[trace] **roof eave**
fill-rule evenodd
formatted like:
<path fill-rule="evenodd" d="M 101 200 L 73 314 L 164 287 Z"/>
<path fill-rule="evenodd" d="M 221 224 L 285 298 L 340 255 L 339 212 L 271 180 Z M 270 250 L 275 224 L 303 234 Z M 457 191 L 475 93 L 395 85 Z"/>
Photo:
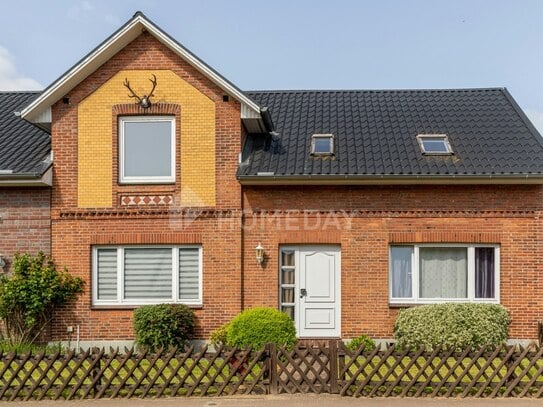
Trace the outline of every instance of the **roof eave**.
<path fill-rule="evenodd" d="M 149 20 L 141 13 L 136 13 L 134 17 L 60 77 L 43 91 L 41 95 L 21 111 L 21 118 L 32 122 L 46 109 L 59 100 L 67 93 L 125 46 L 139 36 L 144 28 L 160 41 L 197 69 L 231 96 L 247 106 L 254 113 L 260 115 L 260 106 L 234 85 L 224 78 Z"/>
<path fill-rule="evenodd" d="M 295 175 L 291 176 L 287 175 L 238 175 L 239 182 L 243 185 L 471 185 L 500 184 L 543 184 L 543 174 L 517 174 L 503 175 L 498 175 Z"/>
<path fill-rule="evenodd" d="M 24 187 L 22 186 L 31 187 L 48 187 L 52 186 L 52 167 L 50 167 L 43 173 L 37 173 L 33 172 L 29 173 L 22 173 L 4 174 L 0 175 L 0 187 Z"/>

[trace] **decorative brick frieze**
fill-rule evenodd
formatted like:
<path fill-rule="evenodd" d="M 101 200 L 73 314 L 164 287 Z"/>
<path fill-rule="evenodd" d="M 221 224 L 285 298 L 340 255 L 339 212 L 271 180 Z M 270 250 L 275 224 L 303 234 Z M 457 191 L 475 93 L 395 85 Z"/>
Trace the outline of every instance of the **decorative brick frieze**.
<path fill-rule="evenodd" d="M 120 195 L 120 206 L 135 206 L 158 205 L 173 205 L 173 195 Z"/>

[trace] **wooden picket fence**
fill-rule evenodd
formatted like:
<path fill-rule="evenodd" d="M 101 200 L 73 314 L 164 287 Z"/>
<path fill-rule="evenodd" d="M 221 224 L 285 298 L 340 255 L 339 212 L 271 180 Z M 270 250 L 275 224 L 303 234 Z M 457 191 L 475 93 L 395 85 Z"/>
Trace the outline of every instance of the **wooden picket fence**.
<path fill-rule="evenodd" d="M 207 347 L 197 350 L 191 348 L 181 351 L 174 349 L 152 353 L 129 350 L 90 350 L 85 352 L 8 354 L 0 354 L 0 400 L 82 399 L 93 398 L 182 396 L 213 396 L 243 394 L 328 393 L 357 397 L 382 397 L 391 396 L 414 397 L 543 397 L 543 348 L 506 347 L 457 350 L 444 350 L 438 347 L 432 351 L 419 350 L 397 350 L 393 345 L 383 349 L 350 351 L 339 341 L 332 340 L 316 345 L 302 343 L 291 349 L 269 345 L 263 350 L 221 348 L 211 352 Z"/>

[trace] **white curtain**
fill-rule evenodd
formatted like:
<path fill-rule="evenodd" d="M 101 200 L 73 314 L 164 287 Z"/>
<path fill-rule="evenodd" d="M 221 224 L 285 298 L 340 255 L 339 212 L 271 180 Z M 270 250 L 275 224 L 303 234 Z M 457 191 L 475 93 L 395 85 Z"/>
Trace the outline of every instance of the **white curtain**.
<path fill-rule="evenodd" d="M 411 263 L 413 248 L 411 247 L 395 246 L 391 248 L 392 289 L 392 298 L 412 298 L 412 272 Z"/>
<path fill-rule="evenodd" d="M 467 298 L 467 248 L 439 247 L 421 247 L 419 250 L 420 274 L 420 298 Z"/>

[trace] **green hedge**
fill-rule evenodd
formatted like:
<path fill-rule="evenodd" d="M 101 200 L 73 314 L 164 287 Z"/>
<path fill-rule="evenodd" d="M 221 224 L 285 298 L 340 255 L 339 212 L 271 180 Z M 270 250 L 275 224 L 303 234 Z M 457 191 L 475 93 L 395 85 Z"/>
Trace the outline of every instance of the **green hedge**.
<path fill-rule="evenodd" d="M 276 309 L 261 307 L 246 310 L 236 316 L 228 325 L 227 330 L 226 341 L 227 345 L 246 348 L 261 349 L 268 343 L 273 343 L 290 347 L 296 343 L 296 332 L 294 324 L 291 318 L 284 313 Z"/>
<path fill-rule="evenodd" d="M 375 349 L 376 345 L 375 341 L 364 334 L 361 335 L 350 340 L 347 345 L 346 345 L 348 349 L 354 352 L 358 351 L 359 349 L 363 347 L 365 351 L 369 351 Z"/>
<path fill-rule="evenodd" d="M 195 316 L 193 310 L 182 304 L 160 304 L 144 306 L 134 311 L 134 324 L 137 344 L 142 347 L 153 351 L 161 348 L 178 347 L 182 348 L 193 335 L 195 323 Z"/>
<path fill-rule="evenodd" d="M 400 311 L 394 325 L 394 332 L 398 348 L 413 348 L 422 346 L 431 349 L 441 344 L 444 348 L 452 348 L 462 349 L 468 346 L 477 347 L 485 345 L 496 346 L 505 343 L 510 319 L 507 311 L 502 305 L 494 304 L 455 303 L 445 303 L 420 306 Z"/>

